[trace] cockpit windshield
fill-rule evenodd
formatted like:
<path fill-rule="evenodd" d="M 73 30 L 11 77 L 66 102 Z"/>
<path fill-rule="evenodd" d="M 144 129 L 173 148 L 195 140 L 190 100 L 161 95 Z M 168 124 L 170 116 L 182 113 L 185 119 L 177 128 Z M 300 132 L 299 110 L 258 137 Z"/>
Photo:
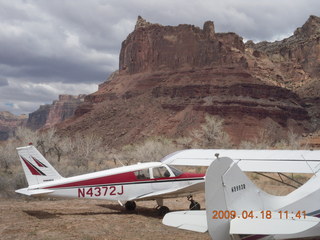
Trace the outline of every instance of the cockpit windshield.
<path fill-rule="evenodd" d="M 180 176 L 183 172 L 171 166 L 168 166 L 176 177 Z"/>

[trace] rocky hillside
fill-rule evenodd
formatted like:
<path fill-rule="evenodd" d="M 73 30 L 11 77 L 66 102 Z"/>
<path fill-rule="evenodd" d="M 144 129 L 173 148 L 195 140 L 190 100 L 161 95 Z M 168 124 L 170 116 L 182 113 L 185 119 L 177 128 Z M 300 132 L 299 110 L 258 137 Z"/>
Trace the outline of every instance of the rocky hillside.
<path fill-rule="evenodd" d="M 289 89 L 297 93 L 303 100 L 305 104 L 305 108 L 308 112 L 312 119 L 311 119 L 313 130 L 320 127 L 320 79 L 319 75 L 320 71 L 320 18 L 315 16 L 310 16 L 306 23 L 301 27 L 296 29 L 293 35 L 283 40 L 270 43 L 268 42 L 263 42 L 255 44 L 251 42 L 246 44 L 247 50 L 255 57 L 250 66 L 251 71 L 258 77 L 267 82 L 271 81 L 275 84 Z"/>
<path fill-rule="evenodd" d="M 284 136 L 289 128 L 298 133 L 309 133 L 317 128 L 317 102 L 319 98 L 319 91 L 313 89 L 319 85 L 319 21 L 319 17 L 311 16 L 303 26 L 297 29 L 292 37 L 273 43 L 266 42 L 255 44 L 251 42 L 244 44 L 242 38 L 234 33 L 216 33 L 212 21 L 205 22 L 202 29 L 193 25 L 165 26 L 150 23 L 139 16 L 135 29 L 122 44 L 119 62 L 119 70 L 112 74 L 108 80 L 100 86 L 98 91 L 85 97 L 85 101 L 76 111 L 76 116 L 63 123 L 63 131 L 69 134 L 78 131 L 98 133 L 104 139 L 105 143 L 116 146 L 129 143 L 148 136 L 161 135 L 172 137 L 187 136 L 203 122 L 205 114 L 217 115 L 225 119 L 225 129 L 232 135 L 234 143 L 246 139 L 252 139 L 262 129 L 268 129 L 271 125 L 278 137 Z"/>
<path fill-rule="evenodd" d="M 9 112 L 0 112 L 0 141 L 5 140 L 6 140 L 11 136 L 13 135 L 15 129 L 20 126 L 24 126 L 26 124 L 27 120 L 27 115 L 23 115 L 17 116 Z"/>
<path fill-rule="evenodd" d="M 42 128 L 48 128 L 54 126 L 54 125 L 63 121 L 73 116 L 76 109 L 84 100 L 85 95 L 71 96 L 73 95 L 59 95 L 59 100 L 53 101 L 53 103 L 40 106 L 38 110 L 34 112 L 29 114 L 29 118 L 28 118 L 26 126 L 34 130 Z"/>

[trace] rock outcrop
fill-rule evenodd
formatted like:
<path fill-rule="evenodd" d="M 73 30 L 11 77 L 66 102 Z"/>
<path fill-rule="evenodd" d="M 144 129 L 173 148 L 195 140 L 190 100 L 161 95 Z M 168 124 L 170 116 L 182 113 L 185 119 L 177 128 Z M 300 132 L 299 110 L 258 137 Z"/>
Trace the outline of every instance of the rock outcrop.
<path fill-rule="evenodd" d="M 6 111 L 7 112 L 0 112 L 0 141 L 6 140 L 10 137 L 14 135 L 14 132 L 16 128 L 21 126 L 25 126 L 25 125 L 27 121 L 27 115 L 23 115 L 17 116 L 11 113 Z"/>
<path fill-rule="evenodd" d="M 203 29 L 190 25 L 183 24 L 176 27 L 168 26 L 162 26 L 158 24 L 153 24 L 147 23 L 141 24 L 142 20 L 139 18 L 134 32 L 132 32 L 122 44 L 120 55 L 119 68 L 120 72 L 130 74 L 145 72 L 168 71 L 176 71 L 180 69 L 201 68 L 229 64 L 237 64 L 243 60 L 238 58 L 234 54 L 230 55 L 229 52 L 230 48 L 243 53 L 245 49 L 242 38 L 235 34 L 215 34 L 213 22 L 209 21 L 205 23 Z"/>
<path fill-rule="evenodd" d="M 53 126 L 73 116 L 77 107 L 83 102 L 85 95 L 71 96 L 73 95 L 59 95 L 59 100 L 53 101 L 53 103 L 40 106 L 38 110 L 34 112 L 29 114 L 29 117 L 27 123 L 27 127 L 32 128 L 30 129 L 36 130 L 42 128 L 48 128 Z"/>
<path fill-rule="evenodd" d="M 284 87 L 297 91 L 303 86 L 315 79 L 319 79 L 320 59 L 320 18 L 315 16 L 311 16 L 302 27 L 297 29 L 292 36 L 281 41 L 271 42 L 263 42 L 255 44 L 247 44 L 248 49 L 253 50 L 253 55 L 256 56 L 258 65 L 264 69 L 262 70 L 269 70 L 267 75 L 264 76 Z M 264 67 L 260 65 L 262 61 L 269 61 L 270 66 L 264 63 Z M 261 75 L 261 70 L 252 68 L 252 70 Z"/>
<path fill-rule="evenodd" d="M 310 16 L 306 23 L 301 27 L 296 30 L 292 36 L 281 41 L 277 41 L 272 43 L 267 42 L 263 42 L 255 44 L 251 42 L 247 44 L 247 51 L 251 52 L 255 56 L 254 60 L 249 63 L 250 71 L 256 76 L 266 82 L 273 82 L 274 84 L 291 90 L 298 94 L 305 104 L 305 108 L 310 114 L 314 130 L 320 127 L 320 18 L 315 16 Z"/>
<path fill-rule="evenodd" d="M 157 135 L 164 135 L 172 137 L 186 136 L 203 122 L 205 114 L 219 115 L 225 119 L 225 129 L 231 134 L 234 142 L 252 138 L 269 125 L 275 126 L 278 137 L 284 136 L 289 127 L 299 133 L 312 131 L 312 124 L 314 104 L 306 102 L 306 96 L 311 94 L 301 94 L 301 89 L 314 82 L 318 83 L 319 69 L 319 57 L 318 18 L 312 16 L 304 26 L 296 31 L 294 36 L 280 42 L 270 43 L 265 42 L 256 44 L 249 42 L 244 44 L 241 37 L 234 33 L 215 33 L 213 22 L 209 21 L 205 23 L 202 29 L 193 25 L 165 26 L 150 23 L 139 17 L 135 29 L 122 44 L 119 62 L 119 69 L 105 83 L 101 84 L 98 91 L 87 96 L 84 103 L 76 111 L 76 117 L 61 125 L 64 131 L 70 134 L 75 131 L 90 131 L 101 135 L 106 143 L 113 145 L 127 144 L 145 137 Z M 314 96 L 319 97 L 319 90 Z"/>

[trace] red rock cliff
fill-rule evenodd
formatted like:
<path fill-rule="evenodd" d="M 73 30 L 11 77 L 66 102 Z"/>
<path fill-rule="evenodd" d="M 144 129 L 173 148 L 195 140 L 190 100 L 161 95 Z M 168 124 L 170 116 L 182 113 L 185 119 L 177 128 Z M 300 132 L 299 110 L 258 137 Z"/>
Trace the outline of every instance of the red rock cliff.
<path fill-rule="evenodd" d="M 17 127 L 23 126 L 25 125 L 27 120 L 27 116 L 25 115 L 16 116 L 9 112 L 0 112 L 0 141 L 2 140 L 6 140 L 10 137 L 13 136 L 14 132 Z"/>
<path fill-rule="evenodd" d="M 153 24 L 147 23 L 140 16 L 135 29 L 122 44 L 120 58 L 119 69 L 129 74 L 144 72 L 169 71 L 187 68 L 201 68 L 225 64 L 233 61 L 233 56 L 226 54 L 231 46 L 244 53 L 244 45 L 241 38 L 235 34 L 222 35 L 220 34 L 215 34 L 213 22 L 208 21 L 204 25 L 203 29 L 190 25 L 180 25 L 176 27 L 168 26 L 162 26 L 158 24 Z"/>
<path fill-rule="evenodd" d="M 113 145 L 129 143 L 147 136 L 164 135 L 172 137 L 187 136 L 191 129 L 198 128 L 203 121 L 205 114 L 219 115 L 225 119 L 225 128 L 232 136 L 235 142 L 252 138 L 263 128 L 271 124 L 276 125 L 278 136 L 284 135 L 289 127 L 300 133 L 311 131 L 309 110 L 304 99 L 298 90 L 316 75 L 319 53 L 306 62 L 301 59 L 309 55 L 303 51 L 316 48 L 317 39 L 309 43 L 308 48 L 304 46 L 305 41 L 292 40 L 295 45 L 289 39 L 279 43 L 244 44 L 241 37 L 233 33 L 215 33 L 213 22 L 205 22 L 203 29 L 191 25 L 165 26 L 149 23 L 139 16 L 135 29 L 122 44 L 119 62 L 119 70 L 110 76 L 109 80 L 102 84 L 97 92 L 87 96 L 84 103 L 76 111 L 76 117 L 64 124 L 64 130 L 70 133 L 77 131 L 90 131 L 101 135 L 106 143 Z M 313 27 L 309 26 L 307 31 L 301 30 L 307 38 L 313 39 Z M 304 54 L 298 62 L 298 54 L 289 54 L 291 47 Z"/>
<path fill-rule="evenodd" d="M 85 95 L 71 96 L 73 95 L 59 95 L 59 100 L 52 102 L 54 103 L 41 106 L 38 110 L 34 112 L 29 114 L 29 117 L 27 123 L 27 127 L 35 130 L 37 129 L 51 127 L 73 116 L 76 109 L 79 105 L 83 102 Z"/>

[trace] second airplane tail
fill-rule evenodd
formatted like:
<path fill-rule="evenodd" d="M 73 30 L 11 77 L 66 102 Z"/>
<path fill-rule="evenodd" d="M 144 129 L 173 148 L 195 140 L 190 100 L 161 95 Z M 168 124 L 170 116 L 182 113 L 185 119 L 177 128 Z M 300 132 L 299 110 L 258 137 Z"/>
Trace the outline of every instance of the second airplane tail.
<path fill-rule="evenodd" d="M 320 223 L 319 218 L 307 216 L 299 218 L 295 215 L 290 213 L 285 217 L 279 213 L 280 206 L 285 206 L 288 201 L 288 196 L 274 196 L 267 193 L 258 188 L 241 170 L 233 160 L 229 158 L 218 158 L 209 167 L 206 174 L 205 192 L 206 204 L 206 213 L 208 229 L 210 236 L 214 239 L 224 240 L 239 239 L 241 235 L 245 239 L 260 239 L 266 236 L 275 236 L 276 239 L 282 239 L 297 238 L 297 236 L 306 237 L 316 236 L 312 229 L 319 227 Z"/>

